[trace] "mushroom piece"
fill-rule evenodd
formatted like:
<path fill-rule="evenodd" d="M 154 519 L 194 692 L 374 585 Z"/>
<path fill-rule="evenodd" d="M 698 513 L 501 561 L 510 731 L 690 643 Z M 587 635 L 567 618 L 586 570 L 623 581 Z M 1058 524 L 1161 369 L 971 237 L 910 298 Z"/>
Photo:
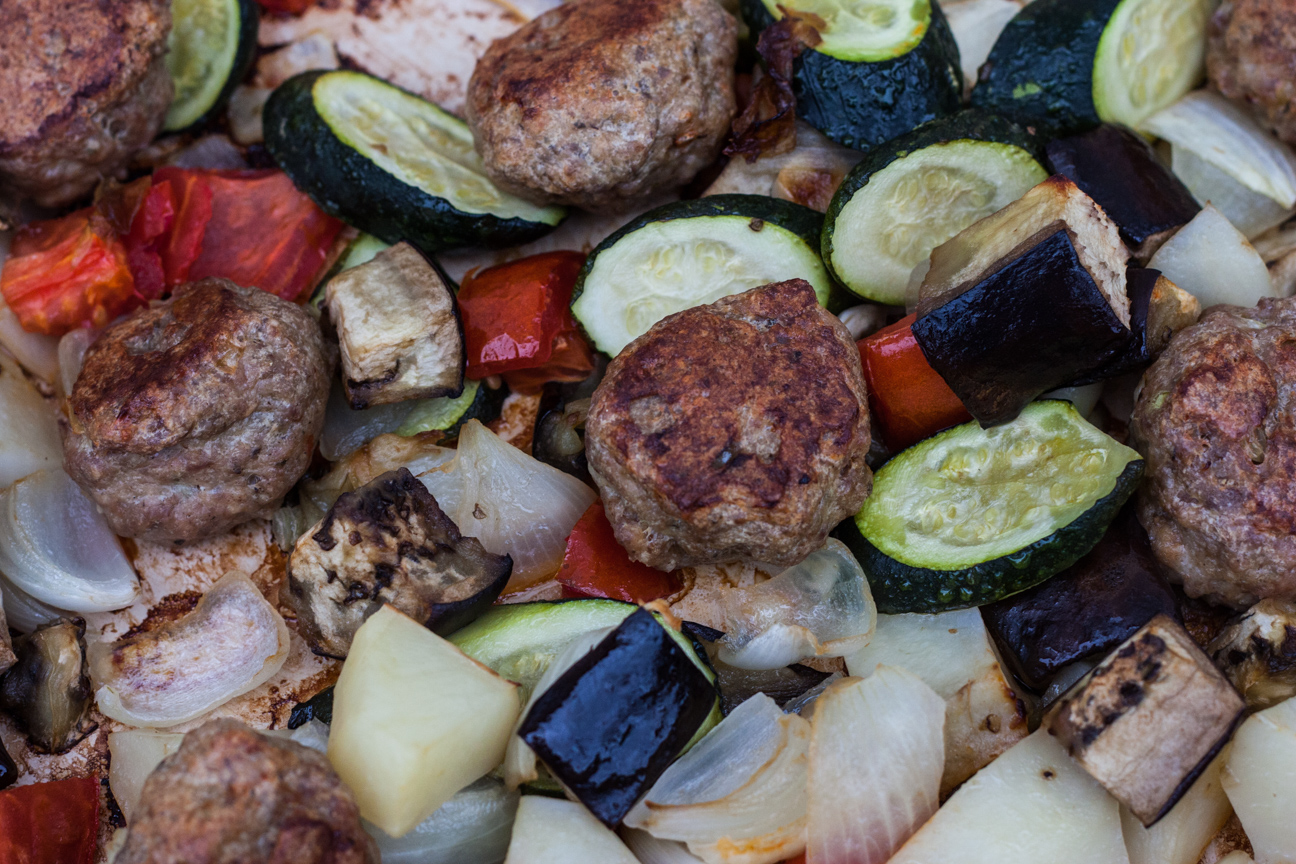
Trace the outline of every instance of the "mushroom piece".
<path fill-rule="evenodd" d="M 246 575 L 235 572 L 222 577 L 209 589 L 192 613 L 162 626 L 112 643 L 92 643 L 89 652 L 99 711 L 115 720 L 136 727 L 167 727 L 192 720 L 263 684 L 281 669 L 289 651 L 290 633 L 282 618 Z"/>
<path fill-rule="evenodd" d="M 500 595 L 513 569 L 510 556 L 490 554 L 476 538 L 464 537 L 424 485 L 405 468 L 383 474 L 356 491 L 340 495 L 323 520 L 298 541 L 289 561 L 289 590 L 285 602 L 296 613 L 299 631 L 317 653 L 343 659 L 359 626 L 387 603 L 443 636 L 471 622 Z"/>
<path fill-rule="evenodd" d="M 1256 604 L 1222 631 L 1208 646 L 1209 654 L 1235 687 L 1242 693 L 1250 710 L 1263 710 L 1296 695 L 1296 603 L 1274 599 L 1265 599 Z"/>
<path fill-rule="evenodd" d="M 1226 742 L 1244 713 L 1243 699 L 1179 624 L 1167 615 L 1158 615 L 1121 645 L 1065 696 L 1045 723 L 1083 768 L 1148 827 L 1170 810 Z"/>
<path fill-rule="evenodd" d="M 74 746 L 98 726 L 87 717 L 93 694 L 87 670 L 83 620 L 60 619 L 19 638 L 15 644 L 17 661 L 0 681 L 0 708 L 15 720 L 37 750 L 52 753 L 62 753 Z"/>

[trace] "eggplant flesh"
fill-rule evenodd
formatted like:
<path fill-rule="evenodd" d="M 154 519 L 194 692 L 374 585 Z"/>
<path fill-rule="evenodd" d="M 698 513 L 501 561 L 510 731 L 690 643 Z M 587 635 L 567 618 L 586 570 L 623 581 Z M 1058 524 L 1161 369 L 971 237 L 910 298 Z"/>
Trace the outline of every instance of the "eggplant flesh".
<path fill-rule="evenodd" d="M 1253 606 L 1223 630 L 1208 646 L 1208 653 L 1246 700 L 1249 710 L 1262 710 L 1296 696 L 1296 603 L 1277 599 L 1265 599 Z"/>
<path fill-rule="evenodd" d="M 631 615 L 536 698 L 517 732 L 543 761 L 553 776 L 604 824 L 614 828 L 687 745 L 714 707 L 716 695 L 714 687 L 653 615 L 642 608 Z"/>
<path fill-rule="evenodd" d="M 1147 536 L 1137 519 L 1133 505 L 1127 505 L 1100 542 L 1074 565 L 1037 587 L 982 607 L 982 617 L 1000 652 L 1019 680 L 1037 693 L 1044 692 L 1060 670 L 1080 660 L 1110 651 L 1160 613 L 1178 618 L 1176 597 L 1153 556 Z"/>
<path fill-rule="evenodd" d="M 97 727 L 88 717 L 93 695 L 86 659 L 83 621 L 60 619 L 19 638 L 14 645 L 17 661 L 0 681 L 0 709 L 13 718 L 38 752 L 61 753 L 69 750 Z"/>
<path fill-rule="evenodd" d="M 1130 352 L 1134 337 L 1081 261 L 1067 227 L 1058 226 L 1023 254 L 997 269 L 971 288 L 917 319 L 911 329 L 926 358 L 983 427 L 1014 420 L 1024 407 L 1042 394 L 1102 370 Z"/>
<path fill-rule="evenodd" d="M 1046 148 L 1051 170 L 1067 177 L 1102 207 L 1119 228 L 1123 239 L 1136 253 L 1136 259 L 1146 261 L 1169 235 L 1196 216 L 1201 207 L 1188 189 L 1157 157 L 1149 143 L 1135 132 L 1115 124 L 1104 124 L 1084 134 L 1052 140 Z"/>

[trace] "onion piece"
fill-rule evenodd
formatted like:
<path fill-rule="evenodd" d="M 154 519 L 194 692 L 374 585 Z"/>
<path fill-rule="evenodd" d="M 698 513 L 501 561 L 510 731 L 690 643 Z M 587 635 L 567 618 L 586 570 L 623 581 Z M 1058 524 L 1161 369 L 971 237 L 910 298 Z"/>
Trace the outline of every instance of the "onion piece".
<path fill-rule="evenodd" d="M 1240 231 L 1250 239 L 1282 223 L 1296 210 L 1284 207 L 1272 199 L 1248 188 L 1230 174 L 1176 144 L 1171 150 L 1171 162 L 1174 174 L 1184 183 L 1198 201 L 1209 203 L 1217 209 Z"/>
<path fill-rule="evenodd" d="M 566 539 L 579 519 L 596 499 L 595 493 L 579 480 L 537 460 L 505 442 L 476 420 L 471 420 L 462 428 L 454 458 L 431 470 L 418 471 L 414 465 L 407 466 L 426 485 L 464 535 L 477 538 L 490 553 L 511 555 L 514 569 L 508 590 L 517 590 L 557 572 L 565 551 Z"/>
<path fill-rule="evenodd" d="M 937 810 L 939 789 L 944 767 L 945 700 L 913 674 L 895 667 L 881 666 L 867 679 L 848 678 L 827 690 L 815 704 L 809 760 L 807 845 L 806 864 L 883 864 Z"/>
<path fill-rule="evenodd" d="M 863 570 L 843 543 L 830 538 L 824 547 L 766 582 L 727 592 L 723 599 L 726 637 L 719 643 L 719 658 L 724 663 L 742 669 L 776 669 L 814 656 L 840 656 L 860 650 L 870 642 L 878 614 Z"/>
<path fill-rule="evenodd" d="M 85 355 L 101 331 L 82 328 L 77 328 L 69 332 L 59 339 L 57 346 L 57 354 L 59 370 L 59 382 L 64 397 L 70 397 L 84 362 Z"/>
<path fill-rule="evenodd" d="M 1177 285 L 1196 297 L 1204 309 L 1217 304 L 1229 304 L 1247 307 L 1255 306 L 1261 298 L 1277 296 L 1268 270 L 1259 254 L 1246 238 L 1214 207 L 1208 204 L 1192 220 L 1161 246 L 1148 263 L 1149 268 L 1158 270 Z"/>
<path fill-rule="evenodd" d="M 498 780 L 486 776 L 463 789 L 402 838 L 392 838 L 377 828 L 366 823 L 365 827 L 378 844 L 383 864 L 498 864 L 505 859 L 520 795 L 515 791 L 510 791 Z"/>
<path fill-rule="evenodd" d="M 0 594 L 3 598 L 7 622 L 10 627 L 20 633 L 32 632 L 42 625 L 51 623 L 61 618 L 74 616 L 71 612 L 54 608 L 38 601 L 16 587 L 3 576 L 0 571 Z M 1 571 L 4 564 L 0 564 Z"/>
<path fill-rule="evenodd" d="M 795 714 L 784 714 L 770 697 L 760 694 L 746 700 L 685 755 L 673 764 L 623 820 L 628 827 L 644 829 L 656 837 L 686 842 L 690 852 L 709 864 L 771 864 L 796 855 L 804 848 L 807 804 L 806 790 L 810 724 Z"/>
<path fill-rule="evenodd" d="M 4 351 L 0 351 L 0 489 L 41 469 L 61 467 L 62 463 L 62 450 L 54 412 L 35 387 L 25 376 L 19 364 Z"/>
<path fill-rule="evenodd" d="M 0 496 L 0 565 L 9 581 L 32 597 L 51 606 L 79 613 L 108 612 L 133 604 L 139 592 L 138 578 L 104 516 L 62 469 L 41 470 L 18 482 Z"/>
<path fill-rule="evenodd" d="M 1262 127 L 1255 118 L 1240 106 L 1214 91 L 1198 89 L 1145 120 L 1141 128 L 1193 154 L 1227 173 L 1249 189 L 1270 198 L 1285 208 L 1296 206 L 1296 158 L 1290 149 Z"/>
<path fill-rule="evenodd" d="M 970 91 L 977 81 L 979 68 L 988 59 L 991 49 L 1006 26 L 1022 8 L 1022 3 L 1011 0 L 956 0 L 940 4 L 959 49 L 960 60 L 965 82 L 965 91 Z"/>
<path fill-rule="evenodd" d="M 259 686 L 280 670 L 289 652 L 290 634 L 283 620 L 246 575 L 234 571 L 216 582 L 190 614 L 159 628 L 112 643 L 94 642 L 89 647 L 90 670 L 100 711 L 113 720 L 139 727 L 167 727 L 192 720 Z"/>
<path fill-rule="evenodd" d="M 704 864 L 702 860 L 690 853 L 685 845 L 676 841 L 660 839 L 643 830 L 628 828 L 624 828 L 618 833 L 625 844 L 642 864 Z"/>
<path fill-rule="evenodd" d="M 402 425 L 418 403 L 414 401 L 399 402 L 360 410 L 352 409 L 347 401 L 344 390 L 339 381 L 334 380 L 326 409 L 324 426 L 321 432 L 319 444 L 321 454 L 330 461 L 335 461 L 352 453 L 371 440 L 382 434 L 393 433 Z"/>
<path fill-rule="evenodd" d="M 151 730 L 132 729 L 112 732 L 107 736 L 110 755 L 109 770 L 109 782 L 112 794 L 129 824 L 132 820 L 134 811 L 139 802 L 145 781 L 162 760 L 178 750 L 184 738 L 183 734 L 159 732 Z"/>

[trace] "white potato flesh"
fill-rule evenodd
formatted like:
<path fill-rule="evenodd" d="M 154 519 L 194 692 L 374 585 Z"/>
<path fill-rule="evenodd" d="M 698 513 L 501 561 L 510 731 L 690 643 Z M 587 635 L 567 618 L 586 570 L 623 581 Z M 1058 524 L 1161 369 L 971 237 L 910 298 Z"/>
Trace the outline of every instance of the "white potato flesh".
<path fill-rule="evenodd" d="M 1254 715 L 1242 724 L 1234 738 L 1223 774 L 1224 789 L 1252 844 L 1258 864 L 1291 864 L 1296 861 L 1296 813 L 1291 796 L 1296 786 L 1296 699 L 1289 699 Z"/>
<path fill-rule="evenodd" d="M 602 824 L 582 805 L 569 801 L 537 796 L 524 796 L 520 801 L 505 864 L 639 864 L 638 860 L 612 831 Z"/>
<path fill-rule="evenodd" d="M 360 626 L 336 685 L 328 754 L 335 770 L 356 796 L 362 816 L 395 838 L 406 834 L 467 785 L 485 775 L 503 760 L 507 741 L 521 708 L 518 687 L 462 653 L 458 648 L 388 605 Z"/>
<path fill-rule="evenodd" d="M 145 781 L 162 760 L 178 750 L 185 735 L 144 729 L 112 731 L 107 738 L 110 753 L 109 780 L 113 796 L 129 824 L 138 805 Z"/>
<path fill-rule="evenodd" d="M 1145 828 L 1137 817 L 1126 808 L 1121 808 L 1122 827 L 1131 864 L 1197 864 L 1203 851 L 1232 815 L 1232 808 L 1222 786 L 1221 775 L 1226 757 L 1221 756 L 1216 758 L 1172 809 L 1150 828 Z"/>
<path fill-rule="evenodd" d="M 1122 837 L 1118 804 L 1068 756 L 1061 744 L 1042 729 L 1018 743 L 963 785 L 890 860 L 889 864 L 1105 864 L 1126 864 L 1129 860 Z"/>
<path fill-rule="evenodd" d="M 1261 298 L 1277 296 L 1263 259 L 1243 234 L 1219 211 L 1208 204 L 1197 216 L 1160 247 L 1148 264 L 1149 268 L 1158 270 L 1178 286 L 1195 296 L 1204 309 L 1214 305 L 1227 304 L 1249 307 L 1256 305 Z"/>

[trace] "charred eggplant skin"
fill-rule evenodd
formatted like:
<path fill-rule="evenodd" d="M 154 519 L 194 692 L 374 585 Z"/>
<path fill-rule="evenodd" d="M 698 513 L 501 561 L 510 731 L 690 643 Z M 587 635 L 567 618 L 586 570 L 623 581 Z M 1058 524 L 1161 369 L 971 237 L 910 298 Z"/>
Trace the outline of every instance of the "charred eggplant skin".
<path fill-rule="evenodd" d="M 2 741 L 0 741 L 0 790 L 4 789 L 14 784 L 18 778 L 18 770 L 14 761 L 5 748 Z"/>
<path fill-rule="evenodd" d="M 1126 289 L 1130 304 L 1130 336 L 1123 350 L 1118 352 L 1106 366 L 1068 382 L 1067 387 L 1082 386 L 1140 370 L 1150 365 L 1154 358 L 1148 328 L 1153 293 L 1161 275 L 1160 271 L 1136 267 L 1128 267 L 1126 271 Z"/>
<path fill-rule="evenodd" d="M 554 776 L 605 825 L 615 827 L 685 747 L 712 711 L 717 691 L 669 633 L 647 610 L 639 609 L 632 614 L 536 699 L 520 725 L 518 735 L 539 755 Z"/>
<path fill-rule="evenodd" d="M 318 720 L 326 724 L 331 724 L 333 707 L 334 689 L 331 685 L 318 693 L 306 702 L 300 702 L 292 708 L 287 726 L 289 730 L 298 728 L 313 720 Z"/>
<path fill-rule="evenodd" d="M 37 751 L 56 754 L 66 752 L 98 727 L 88 716 L 94 693 L 89 676 L 85 650 L 85 621 L 78 618 L 74 620 L 63 619 L 44 625 L 15 641 L 16 664 L 0 679 L 0 709 L 13 718 Z"/>
<path fill-rule="evenodd" d="M 1190 221 L 1202 209 L 1186 186 L 1160 162 L 1149 143 L 1135 132 L 1117 124 L 1104 124 L 1089 132 L 1050 141 L 1046 148 L 1051 171 L 1066 176 L 1103 208 L 1119 228 L 1123 239 L 1136 253 L 1148 241 L 1160 238 Z"/>
<path fill-rule="evenodd" d="M 1112 650 L 1160 613 L 1179 618 L 1177 599 L 1153 557 L 1147 535 L 1135 516 L 1135 508 L 1127 504 L 1100 542 L 1073 566 L 1035 588 L 981 608 L 983 618 L 1004 659 L 1021 682 L 1037 692 L 1043 692 L 1058 671 L 1073 662 Z"/>
<path fill-rule="evenodd" d="M 1017 259 L 994 272 L 972 288 L 918 318 L 911 329 L 929 364 L 939 373 L 976 420 L 986 427 L 1014 420 L 1025 406 L 1042 394 L 1104 368 L 1131 348 L 1132 333 L 1118 318 L 1081 263 L 1065 228 L 1060 228 Z"/>

